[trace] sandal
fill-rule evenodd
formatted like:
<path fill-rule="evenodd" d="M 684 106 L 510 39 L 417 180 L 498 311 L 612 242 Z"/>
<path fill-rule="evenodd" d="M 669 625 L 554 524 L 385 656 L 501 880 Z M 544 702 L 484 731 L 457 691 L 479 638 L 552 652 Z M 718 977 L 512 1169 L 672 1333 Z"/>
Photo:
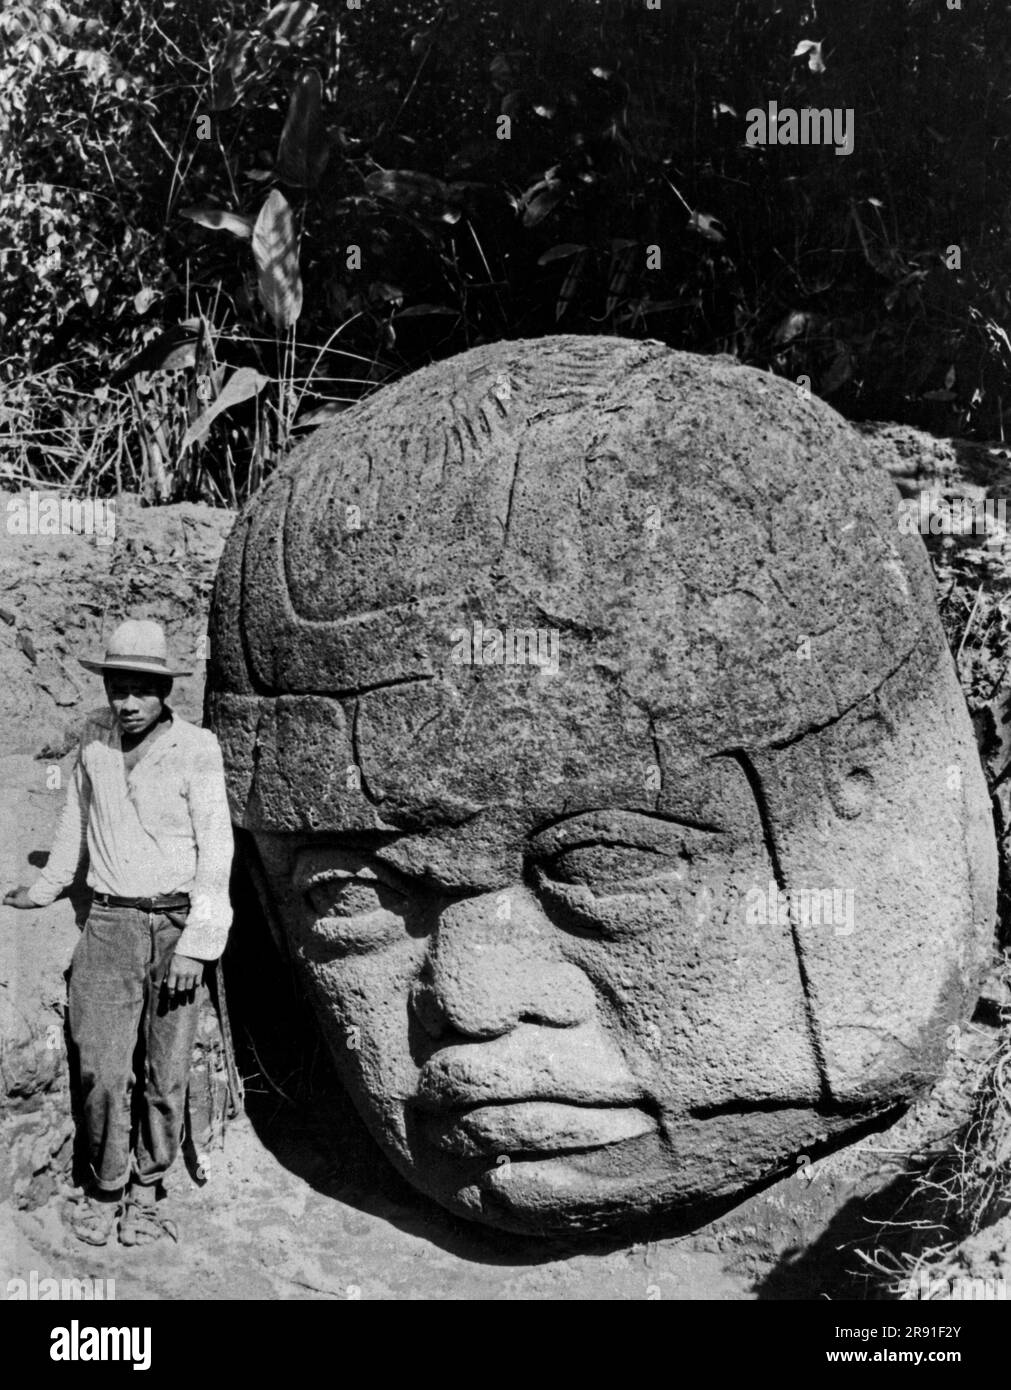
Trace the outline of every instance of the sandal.
<path fill-rule="evenodd" d="M 105 1246 L 112 1235 L 119 1206 L 118 1202 L 101 1201 L 91 1194 L 81 1194 L 69 1198 L 69 1210 L 64 1210 L 64 1223 L 78 1240 L 93 1246 Z"/>
<path fill-rule="evenodd" d="M 166 1235 L 178 1243 L 178 1230 L 175 1222 L 159 1213 L 155 1202 L 139 1201 L 128 1194 L 119 1226 L 119 1240 L 125 1246 L 152 1244 Z"/>

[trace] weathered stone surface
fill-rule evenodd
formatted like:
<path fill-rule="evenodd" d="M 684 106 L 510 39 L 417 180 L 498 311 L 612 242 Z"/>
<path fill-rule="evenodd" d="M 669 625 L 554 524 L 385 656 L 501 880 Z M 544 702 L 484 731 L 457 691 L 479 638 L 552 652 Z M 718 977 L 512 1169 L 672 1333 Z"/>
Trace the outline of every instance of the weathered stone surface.
<path fill-rule="evenodd" d="M 919 538 L 900 533 L 896 493 L 860 438 L 827 406 L 766 375 L 648 343 L 563 337 L 488 346 L 415 374 L 317 432 L 262 489 L 229 537 L 215 589 L 208 710 L 224 747 L 236 822 L 253 833 L 272 901 L 349 1089 L 378 1142 L 409 1179 L 455 1211 L 513 1229 L 597 1228 L 632 1216 L 672 1214 L 791 1166 L 796 1155 L 909 1097 L 937 1074 L 946 1028 L 966 1014 L 993 944 L 997 861 L 986 789 Z M 540 657 L 503 664 L 489 632 L 531 631 Z"/>

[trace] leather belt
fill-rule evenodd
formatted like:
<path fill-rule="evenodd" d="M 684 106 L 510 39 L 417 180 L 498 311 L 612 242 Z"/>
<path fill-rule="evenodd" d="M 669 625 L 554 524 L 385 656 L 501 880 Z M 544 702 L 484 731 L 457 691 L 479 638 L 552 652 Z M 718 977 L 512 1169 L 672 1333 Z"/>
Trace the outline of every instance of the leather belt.
<path fill-rule="evenodd" d="M 150 913 L 189 909 L 191 900 L 187 894 L 179 894 L 161 897 L 133 898 L 118 897 L 96 892 L 93 895 L 93 901 L 101 906 L 117 908 L 131 908 Z"/>

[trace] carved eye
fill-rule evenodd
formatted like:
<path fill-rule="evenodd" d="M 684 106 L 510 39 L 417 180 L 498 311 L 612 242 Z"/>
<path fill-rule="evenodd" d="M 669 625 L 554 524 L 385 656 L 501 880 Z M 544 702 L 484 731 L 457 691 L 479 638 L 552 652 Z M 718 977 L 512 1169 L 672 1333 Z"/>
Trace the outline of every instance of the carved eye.
<path fill-rule="evenodd" d="M 604 815 L 587 815 L 585 827 L 576 820 L 546 830 L 531 847 L 533 884 L 548 914 L 561 929 L 608 940 L 651 931 L 697 910 L 696 898 L 714 864 L 724 864 L 731 845 L 727 833 L 716 827 L 690 825 L 682 822 L 658 822 L 657 818 L 611 812 L 603 825 Z"/>
<path fill-rule="evenodd" d="M 309 961 L 326 962 L 395 945 L 408 937 L 406 919 L 411 905 L 408 896 L 373 875 L 367 877 L 330 871 L 316 876 L 305 886 L 304 897 L 315 919 L 300 940 L 300 950 Z"/>
<path fill-rule="evenodd" d="M 407 901 L 404 895 L 383 882 L 373 878 L 361 878 L 353 876 L 322 876 L 308 885 L 306 896 L 315 914 L 320 918 L 354 918 L 384 910 L 401 914 L 406 910 Z"/>
<path fill-rule="evenodd" d="M 679 893 L 688 875 L 676 866 L 679 862 L 687 868 L 688 858 L 677 859 L 641 848 L 606 843 L 563 850 L 533 870 L 538 893 L 549 915 L 564 929 L 605 938 L 629 935 L 653 928 L 656 916 L 643 906 L 656 892 L 668 895 Z"/>
<path fill-rule="evenodd" d="M 683 875 L 672 858 L 644 848 L 604 843 L 572 847 L 556 854 L 542 866 L 545 876 L 559 883 L 585 887 L 598 896 L 645 889 L 661 880 L 677 880 Z M 692 855 L 684 848 L 679 857 L 681 862 L 689 863 Z"/>

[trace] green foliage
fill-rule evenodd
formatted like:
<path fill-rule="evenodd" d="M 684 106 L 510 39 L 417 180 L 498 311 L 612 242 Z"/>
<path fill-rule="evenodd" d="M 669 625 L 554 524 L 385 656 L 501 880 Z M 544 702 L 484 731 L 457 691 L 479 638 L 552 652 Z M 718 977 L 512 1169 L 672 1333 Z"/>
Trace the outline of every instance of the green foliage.
<path fill-rule="evenodd" d="M 1008 267 L 1011 112 L 1006 96 L 1011 41 L 1004 0 L 978 0 L 955 12 L 941 0 L 737 0 L 663 0 L 658 12 L 635 0 L 511 0 L 481 5 L 423 0 L 261 4 L 248 0 L 25 0 L 0 14 L 0 292 L 0 439 L 6 476 L 95 487 L 140 486 L 148 496 L 241 500 L 277 462 L 298 432 L 408 369 L 485 341 L 560 331 L 654 337 L 693 351 L 718 352 L 799 379 L 854 418 L 891 418 L 947 433 L 1003 438 L 1011 352 Z M 843 158 L 829 148 L 748 145 L 747 112 L 774 101 L 781 106 L 854 109 L 855 149 Z"/>

